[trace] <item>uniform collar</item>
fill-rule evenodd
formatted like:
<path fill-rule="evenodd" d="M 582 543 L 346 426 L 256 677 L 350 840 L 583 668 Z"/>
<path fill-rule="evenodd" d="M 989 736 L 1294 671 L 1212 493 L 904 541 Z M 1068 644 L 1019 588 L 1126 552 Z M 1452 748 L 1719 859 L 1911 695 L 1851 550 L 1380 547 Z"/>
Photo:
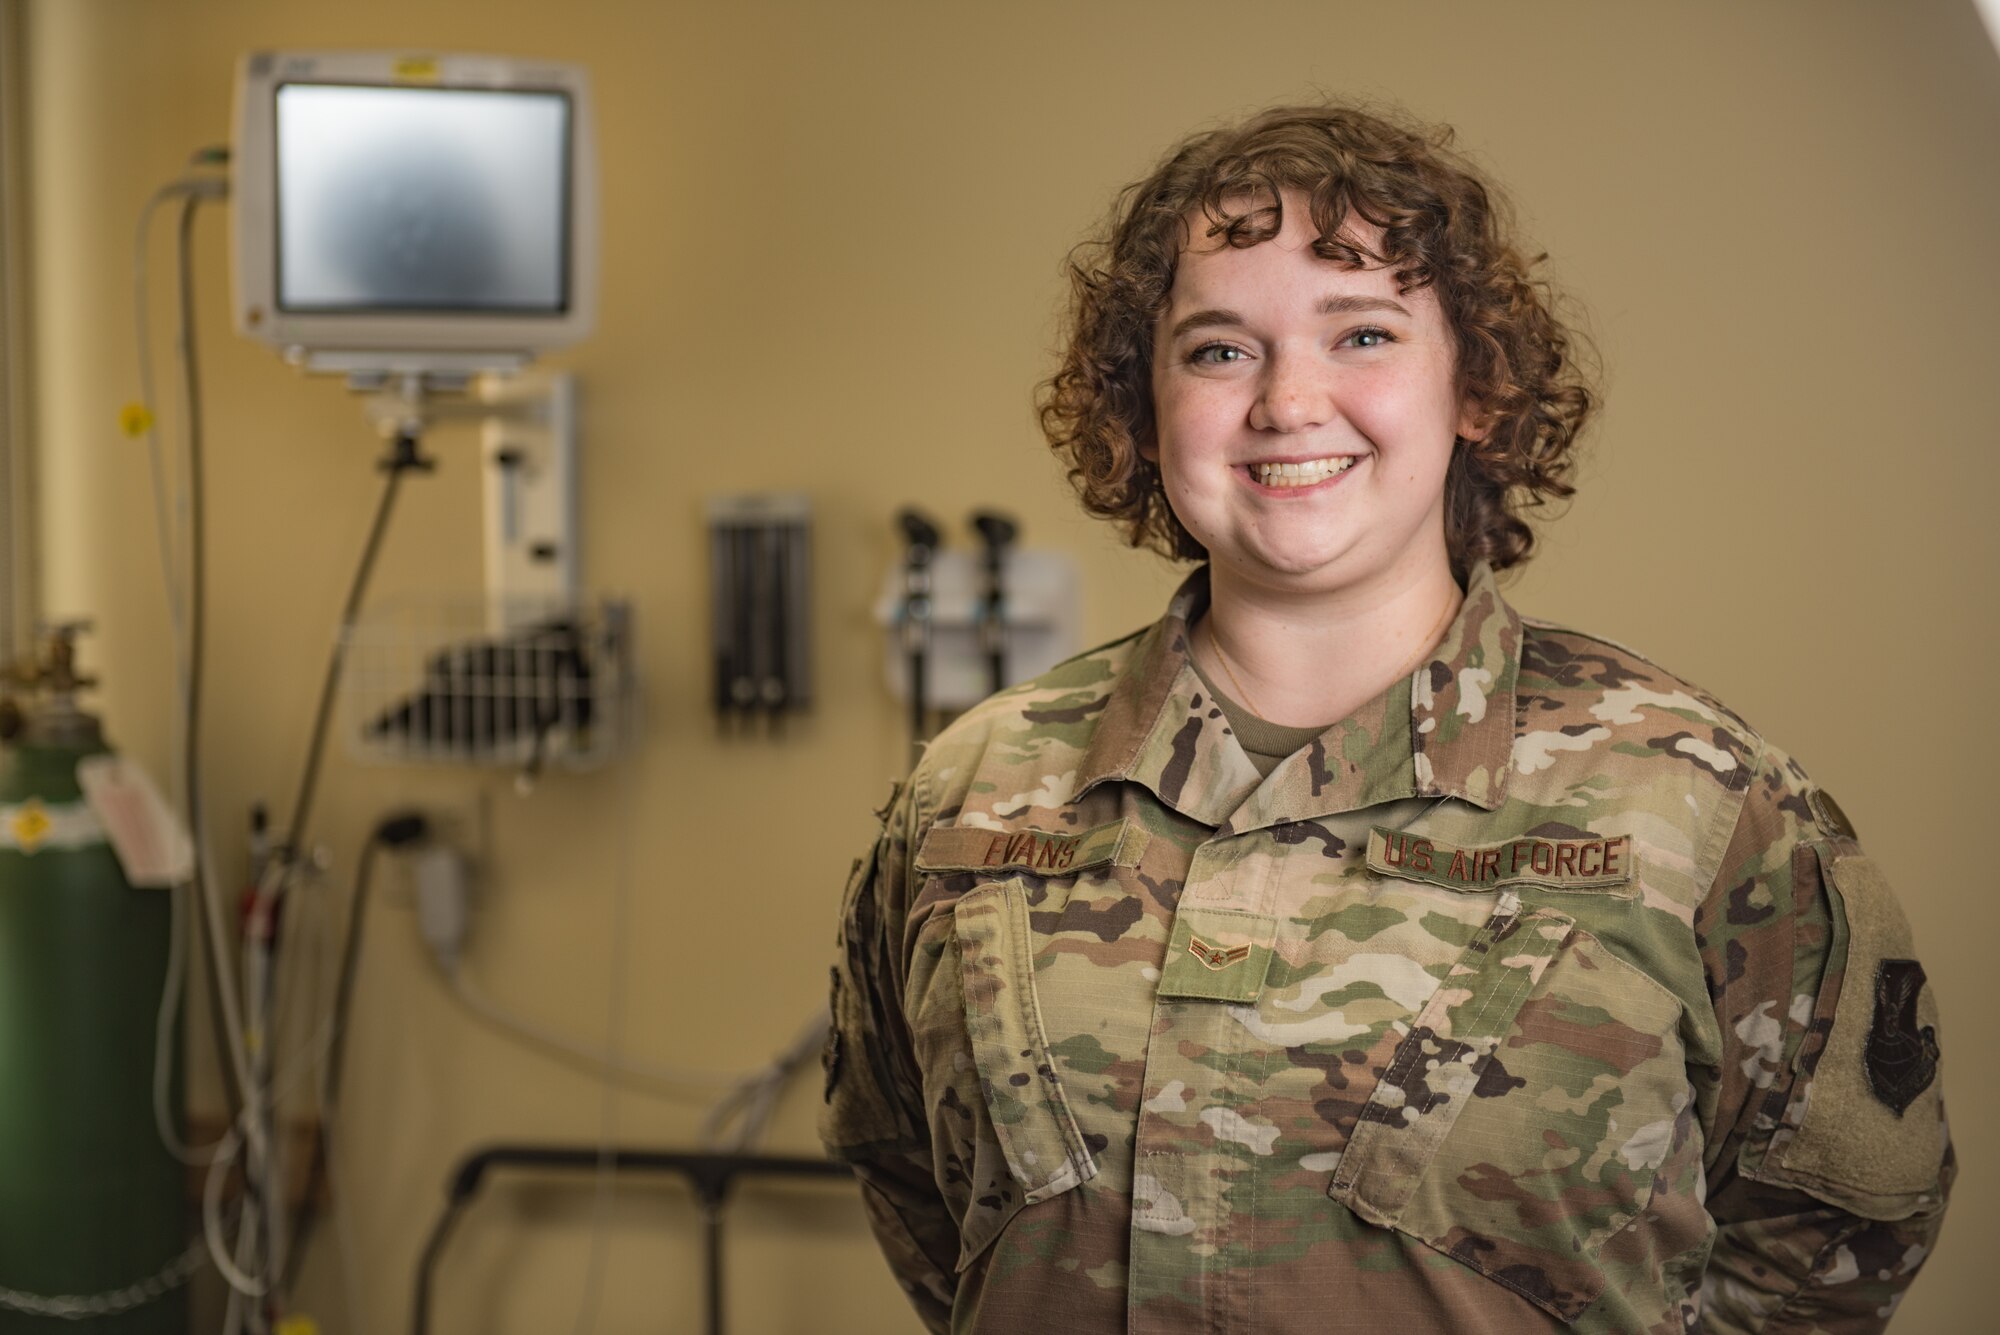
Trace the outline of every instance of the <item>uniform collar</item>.
<path fill-rule="evenodd" d="M 1521 619 L 1500 595 L 1485 564 L 1472 570 L 1463 603 L 1431 658 L 1278 766 L 1268 777 L 1260 777 L 1190 663 L 1189 629 L 1209 604 L 1209 570 L 1205 565 L 1192 572 L 1171 600 L 1166 615 L 1140 638 L 1130 667 L 1115 684 L 1081 765 L 1078 793 L 1108 779 L 1145 785 L 1166 805 L 1209 826 L 1242 832 L 1413 797 L 1457 797 L 1491 811 L 1504 800 L 1516 720 L 1515 695 L 1522 635 Z"/>

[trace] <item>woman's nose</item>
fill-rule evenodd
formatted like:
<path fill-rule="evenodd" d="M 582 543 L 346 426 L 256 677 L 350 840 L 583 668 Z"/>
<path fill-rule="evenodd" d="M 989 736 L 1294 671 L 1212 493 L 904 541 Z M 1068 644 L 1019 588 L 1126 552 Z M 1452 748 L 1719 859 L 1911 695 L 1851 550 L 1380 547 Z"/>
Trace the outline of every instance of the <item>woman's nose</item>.
<path fill-rule="evenodd" d="M 1250 425 L 1255 429 L 1292 433 L 1326 424 L 1334 414 L 1333 387 L 1323 369 L 1310 364 L 1310 358 L 1279 352 L 1271 357 L 1257 398 L 1252 407 Z"/>

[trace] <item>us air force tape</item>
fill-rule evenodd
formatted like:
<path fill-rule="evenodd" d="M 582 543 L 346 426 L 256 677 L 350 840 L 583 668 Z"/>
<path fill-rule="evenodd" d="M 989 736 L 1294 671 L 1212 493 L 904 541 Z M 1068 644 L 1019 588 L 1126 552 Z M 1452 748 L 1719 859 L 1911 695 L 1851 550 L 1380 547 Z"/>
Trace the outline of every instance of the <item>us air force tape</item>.
<path fill-rule="evenodd" d="M 1371 829 L 1366 860 L 1370 872 L 1465 891 L 1486 891 L 1514 885 L 1537 885 L 1556 890 L 1597 890 L 1630 885 L 1634 872 L 1634 855 L 1630 836 L 1559 838 L 1529 836 L 1486 845 L 1456 846 L 1433 838 L 1378 826 Z"/>

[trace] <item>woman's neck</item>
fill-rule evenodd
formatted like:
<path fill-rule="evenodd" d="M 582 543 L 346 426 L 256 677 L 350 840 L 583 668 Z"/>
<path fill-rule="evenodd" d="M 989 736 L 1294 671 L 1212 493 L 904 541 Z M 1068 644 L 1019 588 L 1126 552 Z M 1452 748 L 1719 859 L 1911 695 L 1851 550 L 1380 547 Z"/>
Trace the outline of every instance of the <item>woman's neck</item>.
<path fill-rule="evenodd" d="M 1210 606 L 1193 631 L 1194 651 L 1219 689 L 1234 687 L 1241 703 L 1269 722 L 1292 726 L 1321 726 L 1345 717 L 1411 672 L 1443 636 L 1463 597 L 1445 561 L 1360 586 L 1322 592 L 1294 593 L 1239 579 L 1223 567 L 1211 567 Z"/>

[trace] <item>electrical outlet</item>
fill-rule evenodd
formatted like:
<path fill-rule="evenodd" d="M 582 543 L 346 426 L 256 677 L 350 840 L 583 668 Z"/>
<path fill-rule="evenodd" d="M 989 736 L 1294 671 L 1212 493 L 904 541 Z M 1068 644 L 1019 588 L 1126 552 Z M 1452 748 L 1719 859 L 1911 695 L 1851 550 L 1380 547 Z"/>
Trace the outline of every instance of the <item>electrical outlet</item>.
<path fill-rule="evenodd" d="M 399 808 L 421 812 L 429 826 L 429 841 L 450 846 L 466 863 L 476 889 L 480 869 L 493 864 L 494 796 L 488 785 L 450 795 L 435 794 L 399 803 Z M 416 896 L 413 879 L 401 870 L 385 876 L 386 867 L 378 865 L 376 891 L 383 904 L 400 910 L 416 908 Z M 381 862 L 392 861 L 389 849 L 377 853 Z"/>

